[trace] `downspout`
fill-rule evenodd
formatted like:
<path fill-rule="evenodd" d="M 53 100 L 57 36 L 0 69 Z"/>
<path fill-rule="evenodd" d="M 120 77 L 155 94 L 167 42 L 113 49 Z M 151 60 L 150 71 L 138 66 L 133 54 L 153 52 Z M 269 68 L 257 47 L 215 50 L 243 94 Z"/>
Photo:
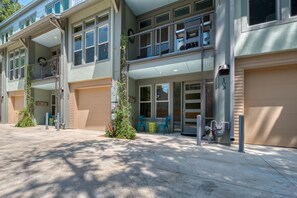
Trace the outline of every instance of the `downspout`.
<path fill-rule="evenodd" d="M 230 141 L 234 141 L 235 140 L 234 135 L 234 91 L 235 87 L 234 83 L 235 71 L 234 49 L 234 0 L 230 0 L 230 22 L 229 20 L 230 26 Z"/>

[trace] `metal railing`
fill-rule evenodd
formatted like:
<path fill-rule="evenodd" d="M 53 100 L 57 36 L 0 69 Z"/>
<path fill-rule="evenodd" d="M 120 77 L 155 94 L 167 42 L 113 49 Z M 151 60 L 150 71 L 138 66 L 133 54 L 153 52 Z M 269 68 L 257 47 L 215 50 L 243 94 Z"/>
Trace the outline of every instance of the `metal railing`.
<path fill-rule="evenodd" d="M 182 52 L 200 48 L 208 46 L 214 45 L 215 41 L 214 34 L 214 12 L 209 12 L 203 14 L 184 19 L 176 22 L 167 24 L 140 32 L 133 35 L 128 36 L 128 54 L 127 60 L 130 61 L 148 58 L 153 57 L 164 56 L 169 54 Z"/>
<path fill-rule="evenodd" d="M 35 80 L 48 78 L 53 77 L 59 75 L 60 62 L 60 58 L 58 57 L 57 57 L 45 61 L 43 64 L 37 63 L 31 65 L 31 74 L 32 80 Z"/>
<path fill-rule="evenodd" d="M 85 1 L 86 0 L 72 0 L 72 6 L 75 6 Z"/>

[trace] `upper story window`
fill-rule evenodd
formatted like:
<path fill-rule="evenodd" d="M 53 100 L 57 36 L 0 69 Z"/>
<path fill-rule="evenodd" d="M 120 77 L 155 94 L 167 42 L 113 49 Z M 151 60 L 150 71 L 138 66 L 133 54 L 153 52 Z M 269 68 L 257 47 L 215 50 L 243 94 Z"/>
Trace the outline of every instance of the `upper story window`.
<path fill-rule="evenodd" d="M 25 49 L 21 48 L 13 51 L 9 53 L 9 80 L 14 80 L 19 79 L 24 77 L 25 73 Z"/>
<path fill-rule="evenodd" d="M 61 13 L 61 12 L 66 10 L 69 9 L 70 3 L 69 5 L 69 0 L 57 0 L 55 1 L 54 1 L 46 6 L 46 14 L 56 13 L 57 14 Z"/>
<path fill-rule="evenodd" d="M 249 24 L 250 26 L 276 20 L 277 18 L 277 5 L 276 0 L 249 0 Z"/>
<path fill-rule="evenodd" d="M 33 14 L 20 22 L 19 25 L 19 27 L 21 30 L 27 27 L 32 24 L 36 21 L 36 13 Z"/>
<path fill-rule="evenodd" d="M 152 19 L 150 18 L 148 19 L 146 19 L 139 22 L 139 29 L 144 29 L 150 27 L 152 24 Z"/>
<path fill-rule="evenodd" d="M 1 44 L 4 44 L 9 41 L 9 37 L 12 36 L 13 32 L 12 27 L 11 29 L 4 31 L 2 35 L 1 36 Z"/>
<path fill-rule="evenodd" d="M 75 66 L 86 64 L 108 59 L 109 55 L 109 16 L 110 15 L 107 14 L 85 21 L 83 23 L 73 27 L 73 61 Z"/>
<path fill-rule="evenodd" d="M 291 6 L 290 4 L 291 8 L 291 16 L 297 16 L 297 0 L 291 0 Z"/>
<path fill-rule="evenodd" d="M 208 8 L 212 8 L 214 6 L 213 4 L 213 0 L 200 0 L 196 2 L 195 3 L 195 10 L 196 12 L 200 12 L 210 9 Z"/>
<path fill-rule="evenodd" d="M 187 15 L 190 14 L 190 7 L 191 7 L 190 5 L 186 5 L 186 6 L 179 8 L 175 9 L 174 12 L 174 16 L 175 18 L 179 18 Z"/>
<path fill-rule="evenodd" d="M 166 22 L 168 22 L 170 19 L 170 15 L 168 11 L 167 13 L 161 14 L 156 16 L 155 18 L 155 22 L 156 24 L 160 24 Z"/>

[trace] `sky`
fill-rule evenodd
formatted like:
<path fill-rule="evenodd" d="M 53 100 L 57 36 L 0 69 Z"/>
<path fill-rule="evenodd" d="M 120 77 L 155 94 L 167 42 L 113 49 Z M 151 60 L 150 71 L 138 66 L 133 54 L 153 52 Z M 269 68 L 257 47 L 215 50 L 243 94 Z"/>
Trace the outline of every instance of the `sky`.
<path fill-rule="evenodd" d="M 27 5 L 30 1 L 33 1 L 31 0 L 19 0 L 19 3 L 23 5 Z"/>

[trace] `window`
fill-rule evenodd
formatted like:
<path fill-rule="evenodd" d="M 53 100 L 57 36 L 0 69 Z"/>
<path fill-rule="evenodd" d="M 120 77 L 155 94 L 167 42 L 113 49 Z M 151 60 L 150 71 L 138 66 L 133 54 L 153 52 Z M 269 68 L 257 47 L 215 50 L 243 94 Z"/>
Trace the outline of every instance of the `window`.
<path fill-rule="evenodd" d="M 54 115 L 55 115 L 56 105 L 56 97 L 53 93 L 51 96 L 51 114 Z"/>
<path fill-rule="evenodd" d="M 151 33 L 146 33 L 141 35 L 140 36 L 140 57 L 143 58 L 152 56 L 151 35 Z"/>
<path fill-rule="evenodd" d="M 35 22 L 36 20 L 36 13 L 33 14 L 20 22 L 19 24 L 19 28 L 22 29 L 23 29 L 29 26 Z"/>
<path fill-rule="evenodd" d="M 161 54 L 166 54 L 169 53 L 169 34 L 168 27 L 165 27 L 160 30 L 159 28 L 156 32 L 156 43 L 155 48 L 156 48 L 155 50 L 157 55 L 159 55 L 160 54 L 160 50 L 161 50 Z M 161 41 L 161 47 L 160 44 L 160 39 Z M 160 32 L 161 30 L 161 34 Z"/>
<path fill-rule="evenodd" d="M 184 16 L 190 14 L 190 5 L 189 5 L 182 7 L 174 10 L 174 17 L 176 18 Z"/>
<path fill-rule="evenodd" d="M 98 58 L 99 60 L 103 60 L 108 59 L 108 36 L 109 38 L 108 34 L 109 30 L 108 32 L 108 25 L 106 25 L 104 26 L 99 28 L 98 31 Z"/>
<path fill-rule="evenodd" d="M 25 49 L 18 49 L 14 51 L 9 53 L 9 79 L 12 80 L 22 78 L 25 76 Z"/>
<path fill-rule="evenodd" d="M 105 60 L 109 58 L 109 18 L 109 14 L 104 14 L 104 15 L 97 17 L 91 19 L 83 22 L 83 23 L 73 27 L 73 55 L 74 59 L 73 61 L 75 66 L 91 63 L 98 61 Z"/>
<path fill-rule="evenodd" d="M 291 0 L 291 16 L 297 16 L 297 0 Z"/>
<path fill-rule="evenodd" d="M 1 39 L 3 45 L 4 44 L 9 41 L 9 37 L 12 36 L 13 32 L 13 31 L 11 28 L 10 30 L 6 30 L 6 32 L 5 32 L 1 35 Z"/>
<path fill-rule="evenodd" d="M 79 36 L 74 37 L 74 64 L 75 66 L 83 64 L 82 63 L 82 37 L 81 35 L 77 35 Z"/>
<path fill-rule="evenodd" d="M 201 0 L 196 2 L 195 3 L 195 11 L 197 12 L 201 12 L 213 7 L 213 0 Z"/>
<path fill-rule="evenodd" d="M 85 56 L 85 62 L 88 63 L 94 62 L 95 50 L 94 37 L 95 33 L 94 35 L 94 30 L 92 30 L 90 31 L 85 33 L 85 47 L 86 51 Z"/>
<path fill-rule="evenodd" d="M 58 1 L 54 3 L 54 9 L 55 13 L 61 13 L 61 5 L 60 1 Z"/>
<path fill-rule="evenodd" d="M 69 9 L 69 0 L 57 0 L 59 1 L 54 1 L 54 3 L 49 3 L 51 4 L 46 5 L 45 12 L 46 10 L 46 14 L 50 14 L 53 13 L 53 12 L 58 14 L 65 10 Z"/>
<path fill-rule="evenodd" d="M 150 27 L 152 24 L 152 19 L 146 19 L 139 22 L 139 29 L 142 29 Z"/>
<path fill-rule="evenodd" d="M 170 17 L 170 15 L 168 11 L 167 13 L 161 14 L 156 16 L 155 21 L 156 25 L 157 24 L 163 23 L 169 21 Z"/>
<path fill-rule="evenodd" d="M 50 14 L 54 11 L 53 10 L 52 4 L 50 4 L 46 6 L 46 14 Z"/>
<path fill-rule="evenodd" d="M 156 87 L 156 118 L 164 118 L 169 115 L 169 84 L 167 83 L 163 84 L 157 84 Z"/>
<path fill-rule="evenodd" d="M 249 24 L 250 26 L 276 20 L 277 13 L 276 10 L 276 0 L 249 0 Z"/>
<path fill-rule="evenodd" d="M 140 95 L 139 99 L 140 105 L 140 115 L 143 115 L 145 117 L 151 117 L 151 86 L 147 85 L 145 86 L 140 86 L 140 91 L 139 95 Z"/>

